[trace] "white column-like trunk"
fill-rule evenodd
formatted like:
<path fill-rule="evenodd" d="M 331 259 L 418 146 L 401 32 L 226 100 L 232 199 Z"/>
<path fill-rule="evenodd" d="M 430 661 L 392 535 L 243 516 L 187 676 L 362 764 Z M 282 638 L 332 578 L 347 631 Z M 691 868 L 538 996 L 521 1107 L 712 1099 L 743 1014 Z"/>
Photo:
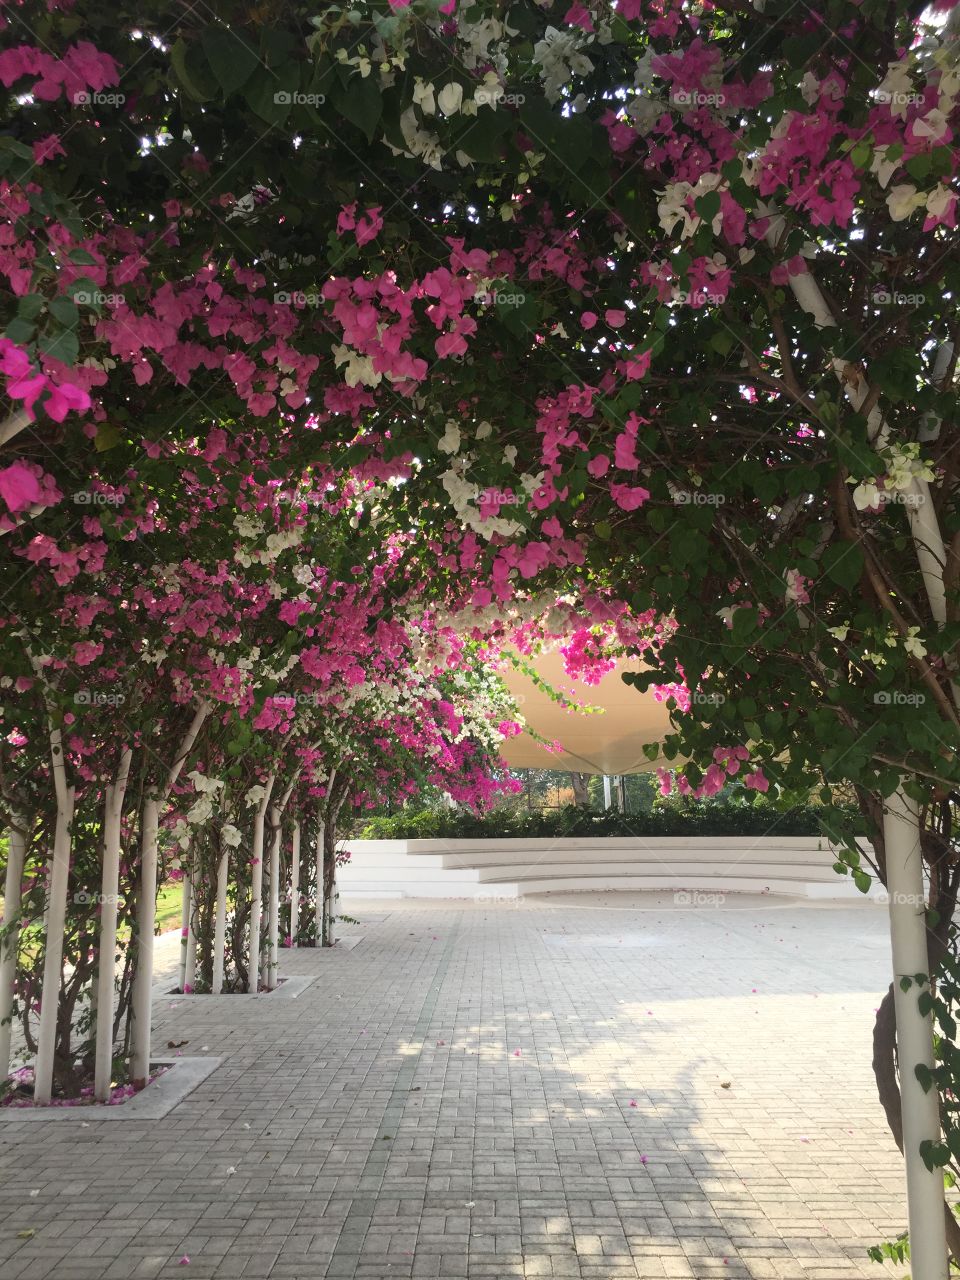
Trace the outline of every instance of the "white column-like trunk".
<path fill-rule="evenodd" d="M 122 811 L 133 751 L 128 748 L 122 752 L 115 782 L 106 788 L 105 801 L 101 906 L 96 1004 L 95 1072 L 94 1096 L 98 1102 L 107 1102 L 110 1095 L 113 1060 L 113 1041 L 115 1006 L 115 982 Z"/>
<path fill-rule="evenodd" d="M 182 875 L 182 894 L 180 948 L 178 987 L 182 993 L 185 989 L 187 982 L 187 960 L 189 949 L 189 940 L 192 902 L 192 879 L 190 873 L 185 869 Z"/>
<path fill-rule="evenodd" d="M 936 1088 L 925 1092 L 915 1074 L 916 1066 L 934 1067 L 933 1021 L 919 1012 L 918 998 L 922 990 L 914 984 L 905 992 L 900 985 L 901 978 L 929 973 L 925 898 L 917 803 L 899 789 L 887 803 L 884 816 L 884 836 L 894 977 L 895 1005 L 911 1253 L 911 1274 L 915 1280 L 947 1280 L 948 1273 L 942 1172 L 938 1169 L 928 1170 L 919 1153 L 922 1141 L 939 1142 L 941 1131 Z"/>
<path fill-rule="evenodd" d="M 603 784 L 604 810 L 610 810 L 612 805 L 612 799 L 611 780 L 609 775 L 603 775 Z"/>
<path fill-rule="evenodd" d="M 324 933 L 324 945 L 333 946 L 336 940 L 335 935 L 335 921 L 336 883 L 335 875 L 325 896 L 324 905 L 325 928 Z"/>
<path fill-rule="evenodd" d="M 12 1014 L 19 933 L 19 918 L 21 906 L 21 886 L 27 843 L 26 823 L 23 827 L 11 826 L 8 832 L 8 855 L 5 878 L 3 919 L 4 941 L 0 947 L 0 1085 L 9 1077 L 12 1028 Z"/>
<path fill-rule="evenodd" d="M 70 858 L 70 824 L 73 818 L 74 802 L 74 789 L 64 787 L 58 799 L 53 849 L 48 865 L 49 888 L 46 915 L 45 946 L 40 1018 L 35 1065 L 34 1097 L 37 1105 L 47 1105 L 51 1102 L 59 1000 L 62 977 L 63 948 Z M 58 730 L 54 736 L 60 749 Z"/>
<path fill-rule="evenodd" d="M 325 914 L 324 863 L 325 824 L 322 818 L 318 824 L 315 858 L 316 891 L 314 908 L 315 926 L 315 946 L 322 947 L 325 934 Z"/>
<path fill-rule="evenodd" d="M 292 843 L 290 885 L 290 938 L 292 946 L 296 946 L 296 941 L 299 928 L 299 900 L 300 866 L 301 829 L 299 821 L 294 821 L 292 828 Z"/>
<path fill-rule="evenodd" d="M 271 832 L 269 874 L 268 943 L 266 974 L 266 990 L 273 990 L 277 985 L 279 973 L 279 918 L 280 852 L 282 833 L 282 816 L 280 810 L 274 806 L 271 811 Z"/>
<path fill-rule="evenodd" d="M 225 843 L 221 843 L 221 855 L 218 868 L 213 960 L 212 993 L 216 995 L 222 992 L 224 976 L 225 938 L 227 906 L 227 894 L 229 867 L 229 848 Z"/>
<path fill-rule="evenodd" d="M 132 997 L 133 1037 L 131 1064 L 131 1080 L 137 1088 L 144 1087 L 149 1080 L 151 1051 L 152 990 L 157 878 L 159 803 L 155 796 L 149 794 L 143 801 L 141 820 L 141 871 L 137 918 L 137 963 Z"/>
<path fill-rule="evenodd" d="M 259 989 L 261 958 L 261 928 L 263 877 L 264 833 L 265 818 L 276 776 L 271 774 L 266 783 L 265 794 L 257 810 L 254 821 L 252 853 L 252 895 L 249 936 L 248 975 L 248 991 L 255 995 Z"/>
<path fill-rule="evenodd" d="M 190 890 L 188 900 L 187 930 L 185 952 L 184 980 L 181 989 L 184 993 L 194 991 L 196 981 L 197 951 L 197 940 L 194 925 L 196 897 L 195 881 L 196 873 L 195 865 L 191 872 L 189 883 Z"/>

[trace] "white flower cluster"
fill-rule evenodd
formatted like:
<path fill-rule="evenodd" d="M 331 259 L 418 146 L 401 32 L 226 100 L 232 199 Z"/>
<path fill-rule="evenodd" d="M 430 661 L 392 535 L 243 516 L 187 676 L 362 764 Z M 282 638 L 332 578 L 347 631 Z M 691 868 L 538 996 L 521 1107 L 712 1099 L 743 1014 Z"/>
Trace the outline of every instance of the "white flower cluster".
<path fill-rule="evenodd" d="M 847 482 L 856 485 L 852 497 L 857 510 L 877 510 L 893 494 L 912 494 L 919 498 L 915 488 L 919 482 L 932 482 L 935 477 L 932 465 L 920 457 L 920 445 L 914 441 L 893 446 L 879 451 L 887 463 L 887 472 L 876 480 L 856 482 L 853 478 Z M 882 489 L 877 481 L 882 479 Z"/>
<path fill-rule="evenodd" d="M 587 76 L 595 66 L 581 50 L 593 42 L 594 37 L 577 28 L 561 31 L 551 26 L 546 29 L 542 39 L 534 46 L 533 61 L 540 66 L 545 95 L 550 103 L 560 100 L 562 90 L 574 74 Z"/>
<path fill-rule="evenodd" d="M 725 188 L 727 185 L 721 174 L 707 173 L 700 176 L 695 185 L 683 181 L 669 184 L 662 193 L 658 205 L 658 213 L 661 226 L 667 234 L 672 234 L 677 222 L 682 223 L 681 238 L 692 236 L 701 224 L 702 218 L 688 207 L 700 197 L 712 191 Z M 718 212 L 712 220 L 713 234 L 719 234 L 722 222 L 722 213 Z"/>

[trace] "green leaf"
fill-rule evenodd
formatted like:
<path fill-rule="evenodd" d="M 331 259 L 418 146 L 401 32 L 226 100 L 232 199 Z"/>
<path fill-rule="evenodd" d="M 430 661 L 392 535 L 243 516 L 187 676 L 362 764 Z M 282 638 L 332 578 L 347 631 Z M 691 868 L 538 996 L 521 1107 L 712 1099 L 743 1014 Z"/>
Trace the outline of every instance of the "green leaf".
<path fill-rule="evenodd" d="M 108 423 L 103 423 L 98 426 L 95 442 L 95 448 L 98 453 L 105 452 L 121 443 L 123 438 L 116 427 Z"/>
<path fill-rule="evenodd" d="M 372 74 L 365 78 L 354 76 L 347 87 L 338 89 L 333 96 L 333 105 L 340 114 L 362 131 L 368 142 L 372 141 L 383 111 L 383 102 L 379 87 Z"/>
<path fill-rule="evenodd" d="M 299 73 L 296 66 L 287 66 L 275 72 L 262 68 L 252 80 L 248 79 L 244 96 L 251 110 L 261 119 L 271 125 L 279 125 L 285 121 L 292 108 L 294 96 L 299 90 Z"/>
<path fill-rule="evenodd" d="M 199 102 L 209 101 L 215 94 L 214 83 L 206 72 L 199 47 L 180 38 L 173 45 L 170 51 L 170 64 L 177 81 L 188 96 Z"/>
<path fill-rule="evenodd" d="M 35 320 L 42 310 L 45 300 L 41 294 L 27 294 L 18 299 L 16 315 L 20 318 L 27 321 Z"/>
<path fill-rule="evenodd" d="M 233 94 L 247 82 L 260 62 L 258 52 L 239 31 L 223 26 L 210 26 L 204 30 L 201 41 L 207 61 L 225 96 Z"/>
<path fill-rule="evenodd" d="M 51 314 L 66 328 L 73 328 L 77 322 L 78 314 L 76 304 L 66 297 L 58 296 L 50 301 L 48 308 Z"/>
<path fill-rule="evenodd" d="M 44 334 L 40 339 L 38 345 L 43 353 L 70 366 L 74 365 L 77 361 L 79 353 L 79 343 L 75 332 L 71 329 L 63 329 L 53 333 Z"/>
<path fill-rule="evenodd" d="M 4 331 L 4 336 L 18 345 L 24 345 L 32 339 L 35 331 L 35 325 L 33 321 L 20 317 L 14 317 L 7 324 Z"/>
<path fill-rule="evenodd" d="M 830 580 L 848 591 L 853 589 L 860 580 L 864 565 L 863 553 L 859 545 L 844 543 L 830 545 L 825 551 L 822 558 L 823 571 Z"/>
<path fill-rule="evenodd" d="M 863 894 L 869 893 L 872 882 L 872 877 L 863 869 L 858 867 L 853 870 L 852 874 L 854 882 L 858 890 Z"/>
<path fill-rule="evenodd" d="M 694 202 L 695 209 L 705 223 L 711 223 L 721 210 L 721 199 L 719 193 L 715 191 L 709 191 Z"/>

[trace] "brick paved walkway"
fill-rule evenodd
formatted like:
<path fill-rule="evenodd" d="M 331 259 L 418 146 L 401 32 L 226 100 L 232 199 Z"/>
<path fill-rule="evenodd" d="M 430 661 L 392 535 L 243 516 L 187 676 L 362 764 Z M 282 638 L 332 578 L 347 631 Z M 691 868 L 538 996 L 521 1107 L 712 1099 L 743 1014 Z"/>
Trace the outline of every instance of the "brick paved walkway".
<path fill-rule="evenodd" d="M 865 1248 L 904 1226 L 901 1166 L 877 1103 L 868 1059 L 872 1014 L 887 978 L 886 920 L 882 908 L 729 897 L 723 906 L 681 909 L 665 896 L 623 894 L 529 899 L 518 907 L 423 901 L 345 904 L 362 922 L 342 929 L 364 938 L 353 950 L 285 953 L 286 972 L 318 975 L 297 1000 L 158 1002 L 156 1044 L 187 1038 L 186 1053 L 220 1053 L 224 1064 L 164 1121 L 81 1126 L 79 1122 L 0 1126 L 0 1274 L 7 1280 L 135 1280 L 154 1276 L 246 1280 L 574 1277 L 596 1280 L 735 1277 L 832 1280 L 898 1274 L 866 1260 Z"/>

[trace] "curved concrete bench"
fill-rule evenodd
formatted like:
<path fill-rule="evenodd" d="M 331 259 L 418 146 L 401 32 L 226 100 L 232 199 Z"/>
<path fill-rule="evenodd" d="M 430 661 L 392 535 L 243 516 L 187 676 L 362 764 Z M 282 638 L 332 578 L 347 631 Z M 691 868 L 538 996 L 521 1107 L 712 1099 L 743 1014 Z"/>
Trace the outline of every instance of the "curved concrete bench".
<path fill-rule="evenodd" d="M 835 855 L 827 840 L 817 837 L 785 837 L 769 836 L 677 837 L 640 837 L 462 840 L 347 840 L 352 860 L 338 874 L 338 891 L 347 896 L 441 897 L 486 899 L 555 891 L 620 889 L 693 890 L 776 893 L 811 897 L 862 898 L 850 879 L 833 871 Z"/>

